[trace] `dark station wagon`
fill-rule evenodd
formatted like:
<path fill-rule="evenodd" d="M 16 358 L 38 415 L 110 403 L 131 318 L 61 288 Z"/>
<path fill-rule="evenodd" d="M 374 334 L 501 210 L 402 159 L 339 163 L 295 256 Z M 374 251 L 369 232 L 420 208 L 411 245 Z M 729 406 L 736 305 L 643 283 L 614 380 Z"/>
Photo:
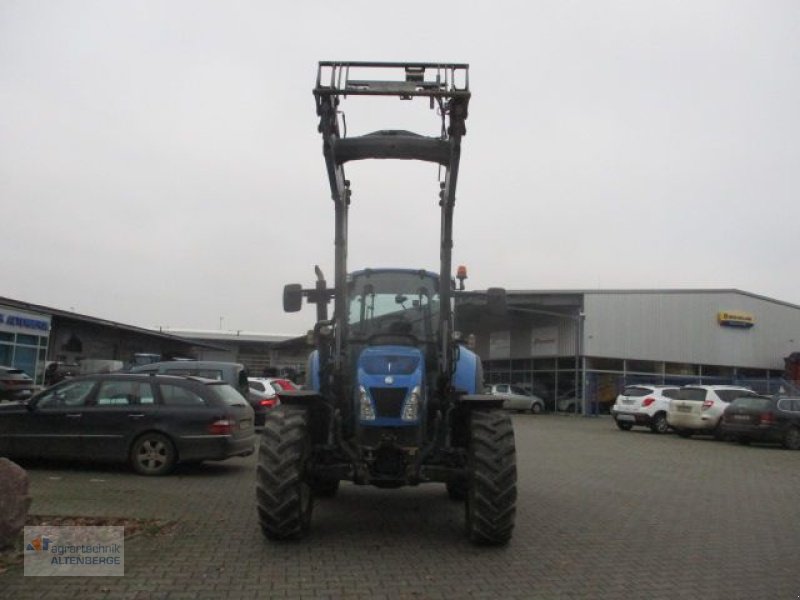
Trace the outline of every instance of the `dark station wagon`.
<path fill-rule="evenodd" d="M 721 420 L 721 431 L 730 439 L 746 444 L 752 441 L 780 443 L 787 449 L 796 450 L 800 449 L 800 398 L 753 396 L 736 398 L 726 409 Z"/>
<path fill-rule="evenodd" d="M 252 409 L 237 391 L 224 382 L 177 376 L 122 374 L 107 374 L 79 377 L 65 381 L 39 393 L 26 402 L 0 405 L 0 455 L 15 458 L 40 458 L 129 462 L 133 469 L 144 475 L 162 475 L 170 472 L 176 463 L 223 459 L 252 454 L 255 448 L 254 416 Z"/>

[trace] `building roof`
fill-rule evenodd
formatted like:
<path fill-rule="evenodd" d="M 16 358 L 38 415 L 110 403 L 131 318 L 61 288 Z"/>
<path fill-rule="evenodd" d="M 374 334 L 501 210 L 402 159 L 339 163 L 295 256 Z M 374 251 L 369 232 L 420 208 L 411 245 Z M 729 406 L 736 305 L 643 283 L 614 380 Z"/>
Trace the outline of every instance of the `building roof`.
<path fill-rule="evenodd" d="M 227 341 L 240 342 L 254 342 L 277 343 L 298 337 L 297 335 L 264 333 L 239 330 L 232 331 L 218 330 L 184 329 L 179 329 L 169 328 L 167 329 L 159 329 L 159 331 L 167 331 L 188 339 L 210 340 L 223 342 Z"/>
<path fill-rule="evenodd" d="M 551 289 L 507 290 L 507 295 L 537 295 L 602 294 L 606 295 L 613 294 L 623 295 L 629 294 L 737 294 L 788 307 L 800 309 L 800 305 L 795 304 L 735 288 L 698 288 L 660 289 L 626 289 L 618 288 L 616 289 Z"/>
<path fill-rule="evenodd" d="M 47 314 L 53 317 L 83 322 L 121 330 L 126 332 L 144 335 L 195 346 L 218 350 L 225 350 L 225 348 L 197 341 L 183 336 L 121 323 L 52 307 L 16 300 L 0 296 L 0 304 L 13 308 Z"/>

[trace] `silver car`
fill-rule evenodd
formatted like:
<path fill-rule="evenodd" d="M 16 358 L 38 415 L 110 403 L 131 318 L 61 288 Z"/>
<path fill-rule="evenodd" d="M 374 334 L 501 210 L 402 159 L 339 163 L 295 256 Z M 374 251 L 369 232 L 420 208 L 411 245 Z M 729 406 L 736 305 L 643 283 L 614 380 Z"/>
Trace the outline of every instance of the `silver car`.
<path fill-rule="evenodd" d="M 33 379 L 22 370 L 17 368 L 6 366 L 0 366 L 0 401 L 5 400 L 13 401 L 26 399 L 31 396 L 35 388 Z"/>
<path fill-rule="evenodd" d="M 507 384 L 494 384 L 487 387 L 486 392 L 489 394 L 502 397 L 504 401 L 502 407 L 509 410 L 528 411 L 533 414 L 538 414 L 544 411 L 545 405 L 544 400 L 537 396 L 525 393 L 525 390 L 515 385 Z"/>

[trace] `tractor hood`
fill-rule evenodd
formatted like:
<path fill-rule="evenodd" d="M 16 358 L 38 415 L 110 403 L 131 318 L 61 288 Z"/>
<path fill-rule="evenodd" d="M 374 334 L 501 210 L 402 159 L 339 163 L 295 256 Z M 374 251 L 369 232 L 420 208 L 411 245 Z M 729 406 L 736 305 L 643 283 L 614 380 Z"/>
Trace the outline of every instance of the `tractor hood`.
<path fill-rule="evenodd" d="M 357 366 L 357 408 L 362 426 L 412 426 L 417 425 L 423 412 L 425 392 L 424 380 L 425 366 L 423 353 L 417 348 L 402 346 L 387 345 L 368 347 L 361 352 Z"/>

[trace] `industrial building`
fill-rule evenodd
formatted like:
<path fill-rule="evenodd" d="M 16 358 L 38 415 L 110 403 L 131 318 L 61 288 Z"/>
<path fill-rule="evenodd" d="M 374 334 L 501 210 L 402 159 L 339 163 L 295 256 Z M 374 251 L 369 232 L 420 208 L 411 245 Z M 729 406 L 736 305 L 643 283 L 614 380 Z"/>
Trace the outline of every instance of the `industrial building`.
<path fill-rule="evenodd" d="M 196 357 L 206 351 L 219 351 L 219 347 L 200 340 L 189 340 L 175 335 L 81 314 L 61 309 L 0 297 L 0 365 L 11 366 L 21 369 L 33 378 L 37 385 L 43 385 L 46 366 L 49 362 L 70 363 L 127 365 L 138 354 L 153 354 L 167 358 L 178 357 Z"/>
<path fill-rule="evenodd" d="M 589 413 L 607 410 L 623 386 L 639 382 L 662 383 L 744 384 L 765 392 L 776 392 L 783 384 L 784 358 L 798 349 L 800 338 L 800 306 L 734 289 L 710 289 L 706 290 L 622 290 L 508 291 L 507 313 L 487 316 L 475 301 L 465 304 L 456 325 L 466 336 L 473 335 L 478 354 L 483 358 L 486 381 L 516 383 L 545 397 L 553 408 L 584 410 Z"/>

